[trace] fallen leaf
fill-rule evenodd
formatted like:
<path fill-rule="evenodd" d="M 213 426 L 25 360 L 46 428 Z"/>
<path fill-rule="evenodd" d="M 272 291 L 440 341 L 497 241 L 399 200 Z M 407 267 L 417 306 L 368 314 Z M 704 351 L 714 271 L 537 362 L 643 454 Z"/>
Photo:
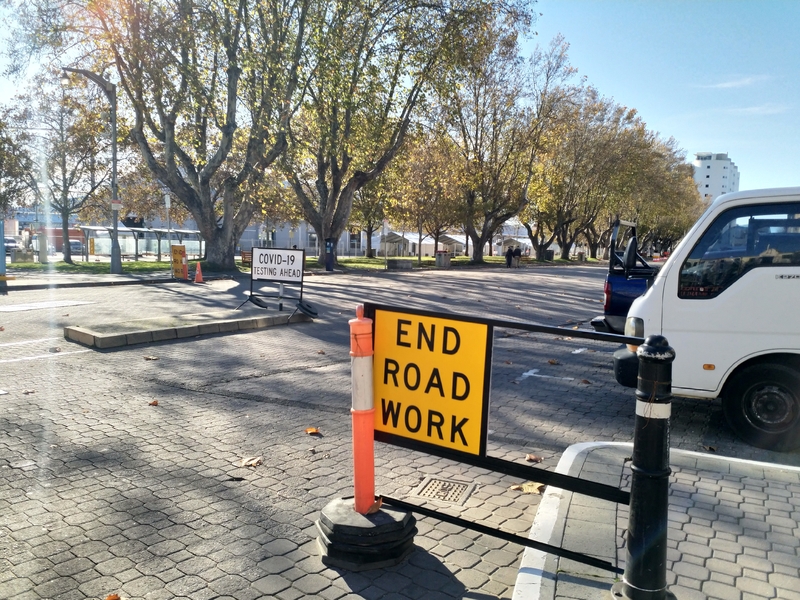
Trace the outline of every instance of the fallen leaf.
<path fill-rule="evenodd" d="M 366 513 L 367 514 L 373 514 L 377 513 L 380 509 L 382 505 L 382 499 L 380 496 L 368 509 Z"/>
<path fill-rule="evenodd" d="M 316 427 L 309 427 L 305 429 L 305 433 L 309 435 L 320 435 L 320 430 Z"/>
<path fill-rule="evenodd" d="M 3 326 L 0 326 L 0 331 L 4 331 L 5 330 Z"/>
<path fill-rule="evenodd" d="M 263 462 L 263 457 L 259 456 L 257 457 L 253 457 L 243 458 L 241 462 L 241 467 L 255 467 L 261 465 Z"/>
<path fill-rule="evenodd" d="M 552 365 L 556 365 L 560 364 L 558 360 L 554 359 L 550 359 L 549 358 L 548 363 Z"/>
<path fill-rule="evenodd" d="M 26 390 L 22 390 L 22 394 L 29 395 L 27 394 L 32 394 L 36 392 L 36 390 L 32 389 L 24 389 Z"/>
<path fill-rule="evenodd" d="M 146 355 L 142 358 L 147 361 L 153 361 L 158 360 L 158 357 L 154 356 Z"/>
<path fill-rule="evenodd" d="M 159 404 L 158 400 L 154 400 L 149 403 L 149 406 L 158 406 Z"/>
<path fill-rule="evenodd" d="M 580 382 L 580 383 L 585 384 L 591 384 L 591 382 L 590 381 L 586 379 L 582 379 Z"/>
<path fill-rule="evenodd" d="M 51 353 L 57 353 L 61 352 L 61 348 L 59 347 L 52 347 L 47 350 Z"/>
<path fill-rule="evenodd" d="M 526 454 L 525 460 L 529 462 L 540 463 L 543 461 L 543 458 L 533 454 Z"/>
<path fill-rule="evenodd" d="M 105 600 L 121 600 L 120 596 L 118 594 L 114 593 L 113 593 L 106 596 Z"/>
<path fill-rule="evenodd" d="M 515 485 L 510 487 L 509 489 L 515 491 L 520 491 L 527 494 L 540 495 L 546 486 L 541 483 L 531 481 L 527 481 L 521 485 Z"/>
<path fill-rule="evenodd" d="M 716 452 L 716 447 L 712 446 L 701 445 L 707 451 L 712 452 Z"/>
<path fill-rule="evenodd" d="M 323 355 L 325 354 L 325 351 L 323 350 L 318 350 L 317 353 Z"/>
<path fill-rule="evenodd" d="M 507 361 L 509 360 L 505 361 L 504 360 L 505 364 L 511 365 L 512 363 L 513 365 L 512 361 Z"/>

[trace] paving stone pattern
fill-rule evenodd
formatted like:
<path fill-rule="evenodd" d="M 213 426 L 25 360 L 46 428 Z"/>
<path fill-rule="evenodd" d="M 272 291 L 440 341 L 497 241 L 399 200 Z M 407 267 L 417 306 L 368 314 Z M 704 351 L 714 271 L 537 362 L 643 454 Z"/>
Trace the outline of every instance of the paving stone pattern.
<path fill-rule="evenodd" d="M 761 463 L 731 461 L 723 457 L 703 456 L 697 453 L 672 450 L 670 460 L 671 469 L 668 522 L 667 588 L 681 600 L 721 599 L 728 600 L 799 599 L 797 584 L 800 574 L 800 470 Z M 575 550 L 590 548 L 590 554 L 625 568 L 629 511 L 626 507 L 566 492 L 562 501 L 563 519 L 551 542 Z M 548 578 L 538 599 L 570 600 L 594 598 L 606 593 L 615 580 L 608 572 L 551 556 L 547 560 Z M 630 490 L 630 446 L 601 446 L 582 452 L 570 473 Z"/>
<path fill-rule="evenodd" d="M 800 524 L 800 472 L 761 467 L 753 464 L 730 463 L 718 458 L 697 459 L 675 452 L 671 462 L 674 472 L 670 482 L 670 503 L 667 564 L 669 589 L 681 599 L 719 598 L 727 600 L 753 600 L 757 598 L 777 598 L 785 600 L 800 600 Z M 627 507 L 621 507 L 619 516 L 622 523 L 627 523 Z M 624 485 L 630 486 L 630 468 L 625 470 Z"/>
<path fill-rule="evenodd" d="M 510 597 L 522 548 L 428 518 L 418 519 L 417 551 L 398 567 L 356 574 L 325 568 L 318 557 L 313 520 L 331 498 L 351 494 L 350 377 L 347 321 L 362 300 L 478 314 L 495 314 L 573 327 L 598 312 L 598 273 L 585 269 L 569 291 L 557 291 L 566 278 L 557 271 L 508 275 L 502 271 L 455 276 L 450 273 L 331 277 L 307 283 L 305 297 L 321 309 L 315 323 L 230 335 L 217 335 L 107 351 L 90 351 L 60 339 L 60 328 L 180 312 L 203 312 L 237 305 L 247 284 L 220 281 L 200 288 L 184 285 L 22 292 L 0 298 L 0 307 L 42 300 L 90 300 L 93 304 L 0 314 L 0 388 L 9 392 L 0 398 L 0 598 L 103 598 L 114 591 L 128 598 L 387 598 Z M 632 395 L 613 383 L 607 345 L 498 329 L 495 335 L 489 453 L 523 463 L 526 452 L 543 457 L 542 468 L 554 468 L 562 451 L 573 443 L 600 439 L 630 441 L 633 423 Z M 507 489 L 519 480 L 379 443 L 376 447 L 377 491 L 427 505 L 526 535 L 540 498 Z M 723 428 L 718 405 L 685 401 L 673 420 L 673 444 L 696 450 L 707 444 L 745 457 L 774 458 L 792 464 L 800 454 L 776 455 L 743 447 Z M 413 494 L 427 476 L 476 485 L 463 506 L 418 498 Z M 741 567 L 744 586 L 760 572 L 755 564 Z M 263 456 L 263 465 L 241 468 L 242 458 Z M 796 510 L 775 509 L 775 516 L 796 520 Z M 677 550 L 693 557 L 700 550 L 686 544 Z M 322 438 L 305 435 L 308 426 L 320 427 Z M 774 523 L 785 536 L 789 521 Z"/>
<path fill-rule="evenodd" d="M 509 597 L 519 557 L 519 547 L 429 519 L 419 521 L 418 549 L 402 566 L 358 575 L 325 568 L 319 560 L 313 523 L 319 511 L 330 499 L 350 493 L 349 422 L 346 415 L 328 413 L 320 424 L 319 411 L 149 385 L 147 394 L 111 387 L 105 373 L 89 373 L 68 383 L 76 364 L 52 362 L 39 384 L 50 382 L 57 389 L 8 394 L 2 422 L 2 487 L 0 491 L 0 598 L 102 598 L 113 592 L 130 598 L 303 597 L 462 597 L 467 590 L 479 590 L 492 596 Z M 507 490 L 515 481 L 489 472 L 469 471 L 449 461 L 382 446 L 377 455 L 378 487 L 386 493 L 407 497 L 427 475 L 476 483 L 476 489 L 463 506 L 429 503 L 524 535 L 536 511 L 532 497 Z M 241 458 L 264 456 L 263 465 L 242 469 Z M 323 437 L 306 436 L 303 425 L 319 424 Z M 159 406 L 148 405 L 155 396 Z"/>

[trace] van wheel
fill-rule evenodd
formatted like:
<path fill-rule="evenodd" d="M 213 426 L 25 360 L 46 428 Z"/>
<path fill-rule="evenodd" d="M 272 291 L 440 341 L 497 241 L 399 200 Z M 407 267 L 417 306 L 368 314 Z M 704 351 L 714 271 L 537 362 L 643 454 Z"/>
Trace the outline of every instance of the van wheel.
<path fill-rule="evenodd" d="M 749 444 L 757 447 L 782 452 L 800 448 L 800 373 L 794 368 L 780 364 L 755 364 L 744 369 L 732 377 L 726 385 L 723 400 L 723 410 L 727 421 L 736 434 Z"/>

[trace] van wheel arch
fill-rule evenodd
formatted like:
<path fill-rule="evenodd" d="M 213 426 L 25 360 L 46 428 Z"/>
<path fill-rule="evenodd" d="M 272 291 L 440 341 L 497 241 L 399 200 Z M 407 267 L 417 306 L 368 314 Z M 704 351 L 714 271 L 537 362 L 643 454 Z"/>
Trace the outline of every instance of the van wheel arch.
<path fill-rule="evenodd" d="M 777 451 L 788 451 L 800 447 L 800 356 L 791 354 L 776 354 L 758 357 L 740 365 L 728 378 L 723 388 L 721 396 L 726 420 L 735 433 L 747 443 L 762 448 Z"/>

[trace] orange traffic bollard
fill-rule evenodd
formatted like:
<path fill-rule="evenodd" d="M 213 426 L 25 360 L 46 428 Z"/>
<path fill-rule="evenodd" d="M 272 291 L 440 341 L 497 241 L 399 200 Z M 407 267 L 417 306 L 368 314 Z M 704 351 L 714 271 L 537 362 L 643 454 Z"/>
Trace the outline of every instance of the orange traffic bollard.
<path fill-rule="evenodd" d="M 356 318 L 349 321 L 351 338 L 352 408 L 354 471 L 354 501 L 355 511 L 365 515 L 375 501 L 374 466 L 374 412 L 373 389 L 373 356 L 372 319 L 364 318 L 364 305 L 357 305 Z"/>

